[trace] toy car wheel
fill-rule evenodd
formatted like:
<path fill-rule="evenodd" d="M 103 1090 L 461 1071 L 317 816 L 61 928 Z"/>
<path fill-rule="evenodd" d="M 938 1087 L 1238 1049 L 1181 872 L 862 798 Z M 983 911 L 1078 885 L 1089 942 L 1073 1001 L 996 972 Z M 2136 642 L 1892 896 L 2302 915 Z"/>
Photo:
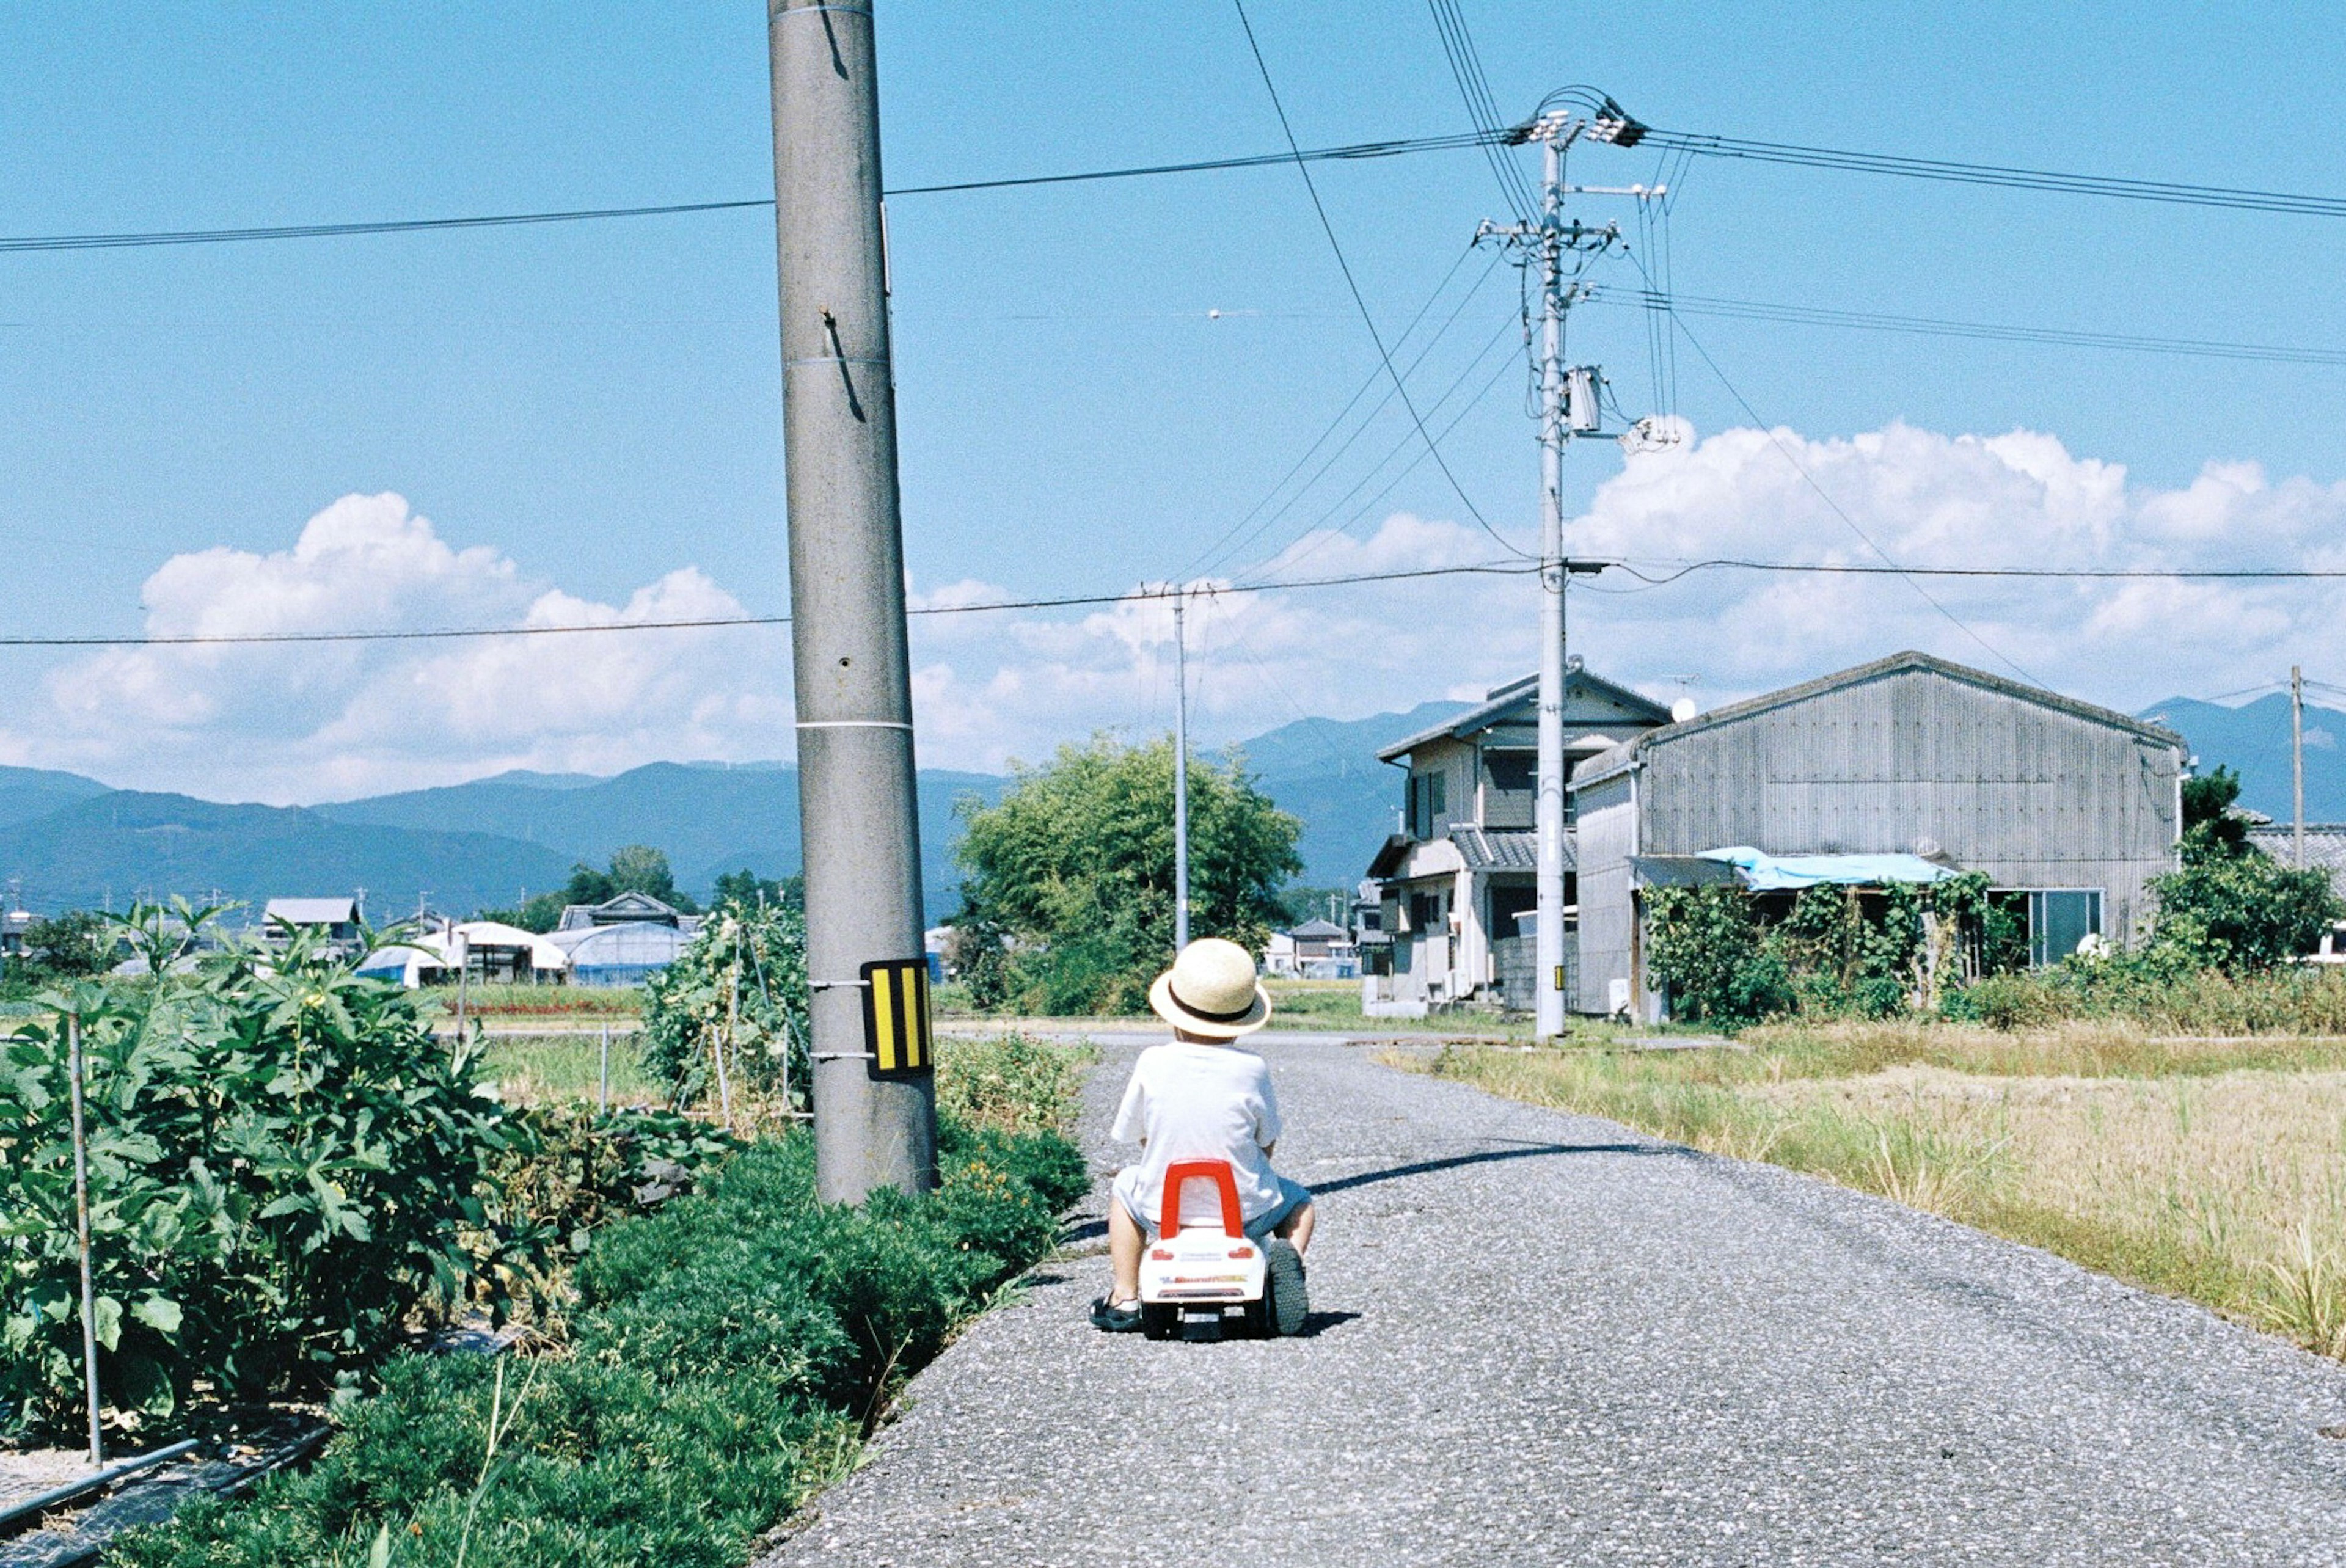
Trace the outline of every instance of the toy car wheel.
<path fill-rule="evenodd" d="M 1175 1338 L 1179 1327 L 1179 1308 L 1174 1305 L 1144 1303 L 1141 1308 L 1143 1333 L 1150 1340 L 1162 1340 Z"/>

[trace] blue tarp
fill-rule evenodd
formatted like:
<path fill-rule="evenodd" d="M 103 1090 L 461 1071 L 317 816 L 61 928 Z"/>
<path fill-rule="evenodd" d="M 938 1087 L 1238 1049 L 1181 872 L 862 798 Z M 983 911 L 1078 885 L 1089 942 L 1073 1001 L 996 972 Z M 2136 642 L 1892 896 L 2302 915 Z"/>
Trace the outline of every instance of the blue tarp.
<path fill-rule="evenodd" d="M 1746 845 L 1703 851 L 1698 858 L 1731 864 L 1749 889 L 1755 891 L 1795 890 L 1822 885 L 1879 886 L 1890 883 L 1933 883 L 1959 874 L 1949 868 L 1909 853 L 1823 855 L 1773 857 Z"/>

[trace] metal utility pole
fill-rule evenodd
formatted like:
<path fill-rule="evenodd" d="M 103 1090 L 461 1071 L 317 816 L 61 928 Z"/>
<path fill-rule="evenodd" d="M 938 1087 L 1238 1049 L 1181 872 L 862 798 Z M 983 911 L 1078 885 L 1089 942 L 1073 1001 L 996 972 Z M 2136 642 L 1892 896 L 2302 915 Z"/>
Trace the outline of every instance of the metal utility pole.
<path fill-rule="evenodd" d="M 1176 859 L 1175 951 L 1177 956 L 1189 943 L 1189 853 L 1186 680 L 1185 596 L 1177 591 L 1173 602 L 1177 683 L 1177 716 L 1174 773 Z"/>
<path fill-rule="evenodd" d="M 2294 827 L 2293 839 L 2295 868 L 2301 871 L 2305 866 L 2305 830 L 2301 667 L 2292 666 L 2290 682 L 2293 766 Z"/>
<path fill-rule="evenodd" d="M 882 1073 L 882 1052 L 866 1039 L 866 998 L 879 1000 L 872 965 L 925 964 L 887 289 L 873 24 L 869 0 L 768 0 L 795 692 L 801 803 L 818 1192 L 824 1201 L 856 1201 L 882 1186 L 921 1191 L 935 1185 L 933 1079 L 928 1071 Z M 925 1038 L 925 983 L 916 991 Z"/>
<path fill-rule="evenodd" d="M 1581 118 L 1564 112 L 1542 113 L 1521 135 L 1542 144 L 1544 153 L 1543 207 L 1536 223 L 1483 224 L 1476 238 L 1496 237 L 1516 248 L 1539 269 L 1542 319 L 1540 358 L 1541 532 L 1539 581 L 1542 592 L 1537 695 L 1535 825 L 1535 1036 L 1553 1040 L 1565 1033 L 1565 743 L 1563 713 L 1566 687 L 1566 590 L 1572 569 L 1563 542 L 1562 467 L 1565 444 L 1575 435 L 1597 433 L 1599 373 L 1592 367 L 1566 368 L 1563 358 L 1565 315 L 1581 290 L 1575 257 L 1601 253 L 1618 237 L 1612 225 L 1594 230 L 1563 219 L 1564 197 L 1576 191 L 1646 197 L 1645 187 L 1618 190 L 1566 187 L 1564 178 L 1565 153 L 1576 138 L 1634 143 L 1633 121 Z"/>

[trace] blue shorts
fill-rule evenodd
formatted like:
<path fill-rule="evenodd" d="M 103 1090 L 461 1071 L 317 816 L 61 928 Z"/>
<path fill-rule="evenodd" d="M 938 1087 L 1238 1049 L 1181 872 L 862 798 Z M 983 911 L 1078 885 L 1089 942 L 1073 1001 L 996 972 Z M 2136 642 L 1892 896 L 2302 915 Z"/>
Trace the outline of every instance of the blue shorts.
<path fill-rule="evenodd" d="M 1279 1198 L 1272 1207 L 1255 1218 L 1246 1221 L 1243 1227 L 1244 1234 L 1258 1240 L 1267 1237 L 1299 1209 L 1312 1201 L 1311 1192 L 1300 1183 L 1280 1174 L 1276 1177 L 1280 1187 Z M 1135 1214 L 1119 1191 L 1114 1197 L 1115 1203 L 1133 1220 L 1147 1239 L 1153 1241 L 1157 1237 L 1157 1227 L 1145 1218 Z"/>

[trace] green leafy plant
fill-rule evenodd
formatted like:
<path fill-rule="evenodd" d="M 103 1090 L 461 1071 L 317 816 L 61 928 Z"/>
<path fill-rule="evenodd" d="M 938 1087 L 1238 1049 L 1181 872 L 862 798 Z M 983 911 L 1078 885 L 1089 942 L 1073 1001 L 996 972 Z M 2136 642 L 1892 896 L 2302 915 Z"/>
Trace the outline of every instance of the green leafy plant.
<path fill-rule="evenodd" d="M 100 1370 L 107 1402 L 117 1411 L 169 1412 L 201 1385 L 225 1399 L 319 1387 L 393 1342 L 419 1302 L 458 1293 L 474 1274 L 473 1247 L 489 1217 L 478 1192 L 484 1162 L 510 1145 L 510 1117 L 477 1087 L 473 1057 L 434 1040 L 405 993 L 356 977 L 301 936 L 267 956 L 230 951 L 191 973 L 56 991 L 0 1044 L 0 1400 L 15 1420 L 61 1420 L 77 1403 L 79 1329 L 66 1072 L 69 1031 L 78 1028 L 85 1052 Z M 135 920 L 155 942 L 175 942 L 162 911 L 148 907 Z"/>
<path fill-rule="evenodd" d="M 2151 934 L 2152 962 L 2172 967 L 2209 967 L 2234 973 L 2266 969 L 2313 950 L 2324 931 L 2342 911 L 2326 872 L 2317 869 L 2291 870 L 2244 841 L 2236 844 L 2219 832 L 2229 819 L 2195 825 L 2186 834 L 2182 869 L 2154 880 L 2150 890 L 2157 905 Z"/>
<path fill-rule="evenodd" d="M 805 1108 L 811 1089 L 808 1024 L 809 1006 L 803 915 L 793 904 L 733 902 L 709 918 L 682 954 L 645 984 L 641 1056 L 646 1069 L 678 1107 L 713 1099 L 719 1091 L 718 1064 L 721 1056 L 731 1092 L 779 1095 L 787 1077 L 790 1107 Z"/>

